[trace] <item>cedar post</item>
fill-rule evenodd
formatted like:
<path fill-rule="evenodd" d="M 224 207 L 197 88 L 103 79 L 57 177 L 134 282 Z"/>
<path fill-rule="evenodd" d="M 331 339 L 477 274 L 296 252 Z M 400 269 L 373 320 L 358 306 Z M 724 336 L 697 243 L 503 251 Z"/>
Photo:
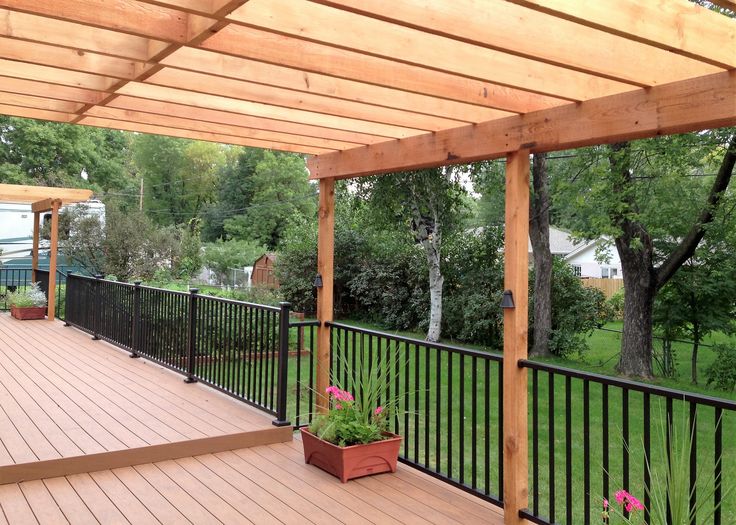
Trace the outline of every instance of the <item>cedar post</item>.
<path fill-rule="evenodd" d="M 529 181 L 530 163 L 528 150 L 520 150 L 507 156 L 506 174 L 505 221 L 505 245 L 504 258 L 505 272 L 504 287 L 512 292 L 514 307 L 504 309 L 503 409 L 504 459 L 504 524 L 509 525 L 518 525 L 526 522 L 519 515 L 519 511 L 528 506 L 527 384 L 527 371 L 518 366 L 518 360 L 527 358 L 528 320 L 528 243 L 529 221 Z"/>
<path fill-rule="evenodd" d="M 53 321 L 55 317 L 55 302 L 56 280 L 57 257 L 58 245 L 58 229 L 59 209 L 61 205 L 61 201 L 55 198 L 51 204 L 52 217 L 51 222 L 51 240 L 49 265 L 48 299 L 47 316 L 49 321 Z"/>
<path fill-rule="evenodd" d="M 330 380 L 330 327 L 326 324 L 333 320 L 333 286 L 334 264 L 334 178 L 328 178 L 319 180 L 318 241 L 317 271 L 322 278 L 322 286 L 317 288 L 317 317 L 320 324 L 318 328 L 317 347 L 316 382 L 316 398 L 317 410 L 322 413 L 327 412 L 328 402 L 325 392 Z"/>
<path fill-rule="evenodd" d="M 38 265 L 39 255 L 38 255 L 40 235 L 40 212 L 34 212 L 33 233 L 32 267 L 32 282 L 36 282 L 37 278 L 36 274 L 38 269 Z"/>

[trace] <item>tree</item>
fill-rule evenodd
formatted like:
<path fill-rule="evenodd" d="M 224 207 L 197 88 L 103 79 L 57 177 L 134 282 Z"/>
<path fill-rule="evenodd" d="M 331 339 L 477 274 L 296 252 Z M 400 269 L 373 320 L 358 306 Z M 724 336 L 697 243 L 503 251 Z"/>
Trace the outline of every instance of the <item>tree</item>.
<path fill-rule="evenodd" d="M 422 246 L 427 260 L 430 301 L 430 310 L 429 323 L 426 337 L 428 341 L 438 341 L 441 335 L 443 286 L 444 280 L 441 268 L 441 252 L 443 235 L 445 231 L 461 224 L 462 197 L 465 191 L 460 183 L 461 168 L 453 165 L 441 168 L 421 170 L 371 178 L 361 181 L 361 192 L 372 202 L 373 209 L 385 224 L 402 224 L 409 227 L 415 242 Z"/>
<path fill-rule="evenodd" d="M 733 242 L 734 222 L 733 217 L 727 217 L 728 220 L 720 220 L 710 228 L 706 240 L 661 290 L 657 295 L 654 305 L 654 324 L 662 328 L 666 334 L 681 334 L 692 339 L 691 364 L 691 383 L 698 384 L 698 351 L 704 337 L 715 330 L 731 334 L 736 327 L 734 317 L 736 302 L 736 264 L 733 260 L 734 246 Z M 723 219 L 726 214 L 721 212 L 719 219 Z"/>
<path fill-rule="evenodd" d="M 530 224 L 529 235 L 533 253 L 534 275 L 533 315 L 532 346 L 530 352 L 531 356 L 546 356 L 550 354 L 549 343 L 552 333 L 552 269 L 553 261 L 550 246 L 550 236 L 549 232 L 551 199 L 550 194 L 546 154 L 534 154 L 532 165 L 532 174 L 533 190 L 530 201 Z"/>
<path fill-rule="evenodd" d="M 569 223 L 580 236 L 589 239 L 609 235 L 613 238 L 621 261 L 626 292 L 624 299 L 624 326 L 618 370 L 625 375 L 647 377 L 652 376 L 652 316 L 654 299 L 657 293 L 693 255 L 711 222 L 731 179 L 736 158 L 736 138 L 731 130 L 683 135 L 580 150 L 570 165 L 569 178 L 562 186 L 569 202 L 576 203 L 567 209 Z"/>
<path fill-rule="evenodd" d="M 215 272 L 220 282 L 230 282 L 230 273 L 233 268 L 241 268 L 253 264 L 257 257 L 263 254 L 267 248 L 252 241 L 242 241 L 234 240 L 224 241 L 220 239 L 213 243 L 206 244 L 204 248 L 204 255 L 203 259 L 206 267 Z"/>
<path fill-rule="evenodd" d="M 241 172 L 249 176 L 244 182 L 243 193 L 250 198 L 241 203 L 241 212 L 224 220 L 224 230 L 229 238 L 244 240 L 252 240 L 274 249 L 279 244 L 289 220 L 296 216 L 313 217 L 316 211 L 316 193 L 314 188 L 308 181 L 308 174 L 303 157 L 293 154 L 264 151 L 262 158 L 257 161 L 251 175 L 249 163 Z M 250 163 L 252 158 L 245 158 L 246 162 Z"/>
<path fill-rule="evenodd" d="M 130 173 L 130 134 L 126 132 L 59 123 L 0 116 L 0 182 L 19 184 L 86 187 L 98 190 L 120 190 L 128 187 L 132 180 Z"/>
<path fill-rule="evenodd" d="M 217 144 L 155 135 L 142 134 L 137 136 L 134 145 L 134 161 L 144 180 L 144 210 L 159 225 L 168 225 L 187 224 L 192 219 L 198 216 L 215 197 L 214 191 L 216 176 L 225 161 L 225 151 L 223 146 Z"/>

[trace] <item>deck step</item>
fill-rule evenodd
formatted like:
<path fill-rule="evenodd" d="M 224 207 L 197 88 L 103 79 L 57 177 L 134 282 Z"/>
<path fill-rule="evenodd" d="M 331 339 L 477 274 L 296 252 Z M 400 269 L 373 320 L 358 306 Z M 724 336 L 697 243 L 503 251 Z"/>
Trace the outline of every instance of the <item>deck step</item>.
<path fill-rule="evenodd" d="M 181 458 L 286 442 L 293 440 L 293 427 L 286 426 L 235 433 L 211 437 L 185 440 L 162 444 L 90 454 L 0 466 L 0 484 L 4 484 L 106 470 Z"/>

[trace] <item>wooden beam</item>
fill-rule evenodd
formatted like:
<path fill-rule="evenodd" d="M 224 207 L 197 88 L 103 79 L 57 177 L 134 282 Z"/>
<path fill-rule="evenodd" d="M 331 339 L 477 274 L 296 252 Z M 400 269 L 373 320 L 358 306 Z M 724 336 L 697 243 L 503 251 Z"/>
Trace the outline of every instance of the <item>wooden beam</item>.
<path fill-rule="evenodd" d="M 85 189 L 62 188 L 56 187 L 35 186 L 6 184 L 0 184 L 0 202 L 13 203 L 34 203 L 48 198 L 60 200 L 65 204 L 86 201 L 92 197 L 92 191 Z"/>
<path fill-rule="evenodd" d="M 151 55 L 152 50 L 158 49 L 164 42 L 81 25 L 61 20 L 52 19 L 20 12 L 9 11 L 0 7 L 0 35 L 33 42 L 38 42 L 67 47 L 76 51 L 91 51 L 97 53 L 143 61 L 147 60 Z"/>
<path fill-rule="evenodd" d="M 309 159 L 308 164 L 312 178 L 344 178 L 502 157 L 508 152 L 528 147 L 532 152 L 559 150 L 592 145 L 736 125 L 736 70 L 631 92 L 531 113 L 409 138 L 401 141 L 390 141 Z"/>
<path fill-rule="evenodd" d="M 199 47 L 214 51 L 285 66 L 309 73 L 317 73 L 440 98 L 508 111 L 522 113 L 562 105 L 563 100 L 502 86 L 495 82 L 481 81 L 360 53 L 304 40 L 300 40 L 275 33 L 250 27 L 231 25 L 210 38 Z"/>
<path fill-rule="evenodd" d="M 301 145 L 334 150 L 346 149 L 360 146 L 361 144 L 296 135 L 277 132 L 246 128 L 233 125 L 203 122 L 171 116 L 165 116 L 129 110 L 98 106 L 88 110 L 86 115 L 109 119 L 167 127 L 200 132 L 208 132 L 218 134 L 229 135 L 246 139 L 253 139 L 297 145 Z"/>
<path fill-rule="evenodd" d="M 47 319 L 52 322 L 55 318 L 56 280 L 57 260 L 58 250 L 58 234 L 59 212 L 62 202 L 60 199 L 54 199 L 51 203 L 52 208 L 50 240 L 49 273 L 47 290 L 48 295 L 47 312 Z"/>
<path fill-rule="evenodd" d="M 40 81 L 36 81 L 0 76 L 0 91 L 19 94 L 29 95 L 60 100 L 79 102 L 90 104 L 95 104 L 101 100 L 105 96 L 102 92 L 78 88 L 53 85 Z"/>
<path fill-rule="evenodd" d="M 31 206 L 32 212 L 37 213 L 43 213 L 52 210 L 56 199 L 50 198 L 45 199 L 34 202 Z"/>
<path fill-rule="evenodd" d="M 53 111 L 63 113 L 73 113 L 83 105 L 79 103 L 63 101 L 48 98 L 10 93 L 0 91 L 0 104 L 45 110 Z"/>
<path fill-rule="evenodd" d="M 466 42 L 615 80 L 643 86 L 651 86 L 719 72 L 719 68 L 696 60 L 676 55 L 664 50 L 506 2 L 495 2 L 490 9 L 487 0 L 454 0 L 450 2 L 434 2 L 428 10 L 426 0 L 405 0 L 399 3 L 389 0 L 311 0 L 322 4 Z"/>
<path fill-rule="evenodd" d="M 126 79 L 133 78 L 150 65 L 140 61 L 109 56 L 91 52 L 83 52 L 63 47 L 36 42 L 31 42 L 5 37 L 0 37 L 0 58 L 61 68 L 69 70 L 96 74 L 114 78 Z"/>
<path fill-rule="evenodd" d="M 275 31 L 293 37 L 345 48 L 367 55 L 372 55 L 480 80 L 496 82 L 500 84 L 533 92 L 578 101 L 614 94 L 631 89 L 631 85 L 599 77 L 477 46 L 370 18 L 357 16 L 351 13 L 308 2 L 295 2 L 291 0 L 252 0 L 233 12 L 228 18 L 244 25 Z M 304 20 L 319 20 L 319 24 L 305 24 Z"/>
<path fill-rule="evenodd" d="M 736 67 L 736 25 L 732 19 L 706 9 L 686 0 L 670 0 L 659 2 L 643 2 L 639 0 L 598 0 L 586 3 L 583 10 L 577 0 L 509 0 L 509 1 L 565 19 L 666 50 L 729 69 Z M 581 53 L 587 52 L 586 48 L 581 48 Z"/>
<path fill-rule="evenodd" d="M 32 256 L 32 282 L 37 282 L 36 273 L 38 268 L 40 232 L 40 212 L 34 212 L 33 223 L 33 233 Z"/>
<path fill-rule="evenodd" d="M 714 4 L 715 4 L 726 9 L 736 12 L 736 0 L 712 0 Z"/>
<path fill-rule="evenodd" d="M 370 104 L 360 101 L 341 99 L 329 96 L 302 92 L 297 93 L 290 89 L 219 77 L 214 83 L 211 75 L 169 68 L 165 68 L 147 79 L 147 83 L 181 89 L 196 93 L 206 93 L 244 101 L 253 102 L 366 121 L 419 129 L 426 131 L 437 131 L 471 122 L 445 118 L 433 115 L 431 107 L 427 107 L 424 112 L 418 113 L 389 107 Z"/>
<path fill-rule="evenodd" d="M 108 91 L 118 80 L 98 75 L 79 72 L 72 72 L 58 68 L 34 64 L 31 64 L 8 60 L 0 59 L 0 69 L 3 75 L 22 79 L 38 81 L 67 86 L 99 91 Z"/>
<path fill-rule="evenodd" d="M 215 110 L 200 108 L 165 102 L 125 96 L 121 96 L 108 103 L 107 107 L 124 109 L 162 115 L 175 116 L 188 119 L 196 123 L 198 121 L 233 125 L 262 130 L 294 134 L 309 137 L 313 137 L 344 141 L 359 144 L 370 144 L 386 140 L 385 137 L 345 131 L 290 122 Z"/>
<path fill-rule="evenodd" d="M 206 94 L 201 94 L 173 88 L 140 83 L 130 83 L 119 89 L 118 93 L 130 96 L 180 104 L 196 107 L 226 111 L 259 117 L 269 118 L 309 125 L 383 136 L 389 138 L 402 138 L 423 133 L 420 129 L 403 127 L 372 122 L 281 107 Z"/>
<path fill-rule="evenodd" d="M 285 88 L 291 91 L 293 97 L 298 97 L 301 92 L 341 99 L 359 101 L 371 104 L 469 122 L 478 122 L 511 115 L 509 113 L 487 107 L 370 84 L 317 73 L 312 73 L 293 68 L 187 47 L 162 60 L 162 64 L 176 68 L 199 72 L 220 77 L 249 81 L 254 80 L 263 85 Z"/>
<path fill-rule="evenodd" d="M 334 269 L 334 209 L 335 205 L 334 184 L 334 179 L 322 179 L 319 184 L 318 235 L 318 250 L 317 271 L 322 281 L 322 287 L 317 289 L 317 318 L 319 322 L 317 342 L 316 383 L 316 403 L 318 411 L 322 413 L 326 412 L 329 407 L 329 401 L 325 391 L 330 381 L 330 328 L 326 325 L 333 320 L 333 291 Z"/>
<path fill-rule="evenodd" d="M 171 42 L 186 42 L 188 37 L 188 26 L 195 15 L 188 14 L 178 10 L 143 3 L 132 0 L 116 0 L 112 2 L 105 0 L 52 0 L 54 2 L 34 0 L 0 0 L 0 7 L 10 10 L 28 13 L 93 27 Z"/>
<path fill-rule="evenodd" d="M 528 435 L 527 370 L 518 366 L 519 360 L 527 358 L 528 330 L 528 243 L 529 221 L 529 179 L 530 163 L 528 150 L 521 150 L 507 155 L 506 172 L 504 273 L 504 288 L 513 294 L 514 308 L 504 308 L 503 410 L 504 508 L 504 524 L 509 525 L 521 525 L 527 522 L 518 516 L 520 510 L 528 507 Z"/>
<path fill-rule="evenodd" d="M 90 116 L 86 116 L 77 123 L 84 125 L 161 135 L 226 144 L 232 144 L 259 148 L 302 153 L 314 155 L 336 151 L 331 149 L 254 139 L 244 138 L 237 136 L 198 131 L 194 131 L 127 121 L 107 119 Z"/>
<path fill-rule="evenodd" d="M 51 121 L 69 123 L 73 118 L 73 114 L 33 108 L 2 104 L 0 102 L 0 115 L 17 116 L 15 117 L 30 118 Z"/>

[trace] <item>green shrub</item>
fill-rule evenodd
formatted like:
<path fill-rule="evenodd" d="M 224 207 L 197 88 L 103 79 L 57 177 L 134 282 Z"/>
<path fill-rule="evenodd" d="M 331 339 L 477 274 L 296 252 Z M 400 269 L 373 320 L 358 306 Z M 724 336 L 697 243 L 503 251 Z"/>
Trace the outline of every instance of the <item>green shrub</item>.
<path fill-rule="evenodd" d="M 20 308 L 33 307 L 42 307 L 46 306 L 47 302 L 46 296 L 40 287 L 40 283 L 34 281 L 29 288 L 14 292 L 9 292 L 7 295 L 7 301 L 8 305 Z"/>
<path fill-rule="evenodd" d="M 717 354 L 717 358 L 713 362 L 706 370 L 707 385 L 713 384 L 717 388 L 730 392 L 732 392 L 736 386 L 736 347 L 728 344 L 717 344 L 713 346 L 713 351 Z"/>
<path fill-rule="evenodd" d="M 609 309 L 611 320 L 623 320 L 624 310 L 624 288 L 620 288 L 607 300 L 607 304 Z"/>

